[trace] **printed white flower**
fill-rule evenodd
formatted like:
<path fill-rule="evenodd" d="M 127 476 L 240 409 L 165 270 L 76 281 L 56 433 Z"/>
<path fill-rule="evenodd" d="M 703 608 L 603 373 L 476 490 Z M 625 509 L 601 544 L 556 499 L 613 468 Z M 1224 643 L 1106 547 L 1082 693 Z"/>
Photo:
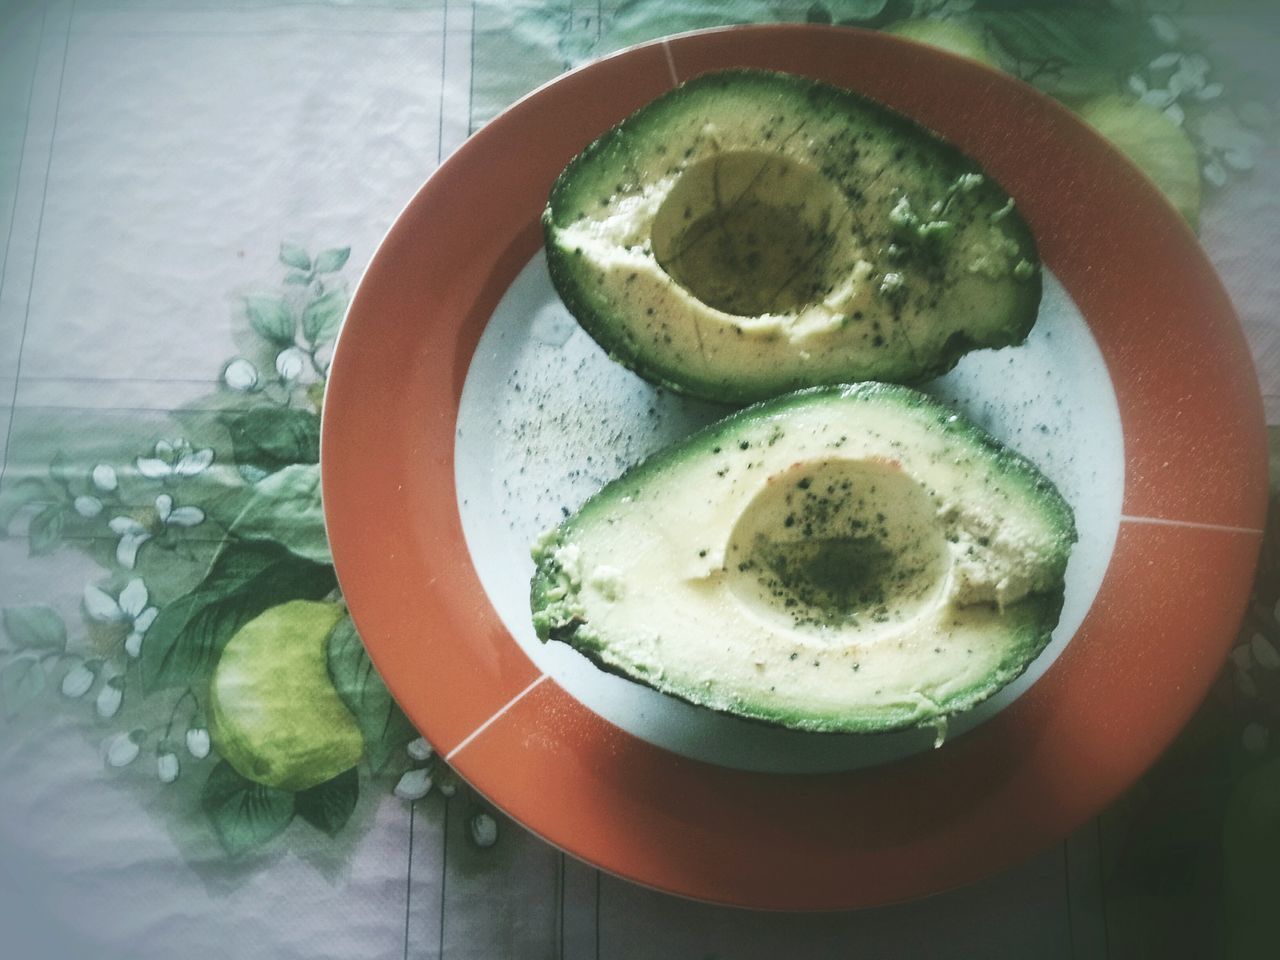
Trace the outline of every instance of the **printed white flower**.
<path fill-rule="evenodd" d="M 223 381 L 229 388 L 238 392 L 252 392 L 259 384 L 259 375 L 257 369 L 251 362 L 243 358 L 235 358 L 224 368 L 222 376 Z"/>
<path fill-rule="evenodd" d="M 103 510 L 104 506 L 101 500 L 96 497 L 88 495 L 76 496 L 73 502 L 74 508 L 79 515 L 86 518 L 92 518 L 98 516 Z"/>
<path fill-rule="evenodd" d="M 211 742 L 208 730 L 204 728 L 193 727 L 187 730 L 185 737 L 185 741 L 188 752 L 196 759 L 203 759 L 209 755 L 211 747 Z"/>
<path fill-rule="evenodd" d="M 157 759 L 157 776 L 162 783 L 171 784 L 179 777 L 180 765 L 178 756 L 173 751 L 166 751 L 158 754 Z"/>
<path fill-rule="evenodd" d="M 1211 65 L 1207 58 L 1198 52 L 1179 57 L 1177 69 L 1170 81 L 1178 78 L 1178 86 L 1185 91 L 1193 91 L 1203 88 L 1206 84 Z"/>
<path fill-rule="evenodd" d="M 91 476 L 93 485 L 99 490 L 105 492 L 111 492 L 116 490 L 118 486 L 118 478 L 115 469 L 107 464 L 98 464 L 93 469 Z"/>
<path fill-rule="evenodd" d="M 1258 722 L 1251 722 L 1245 726 L 1242 735 L 1242 745 L 1247 752 L 1257 754 L 1265 752 L 1269 744 L 1270 736 L 1270 730 Z"/>
<path fill-rule="evenodd" d="M 136 564 L 137 554 L 142 544 L 152 538 L 152 533 L 136 519 L 126 516 L 116 516 L 109 521 L 109 528 L 121 538 L 117 545 L 116 556 L 117 562 L 126 569 L 133 569 Z"/>
<path fill-rule="evenodd" d="M 1162 14 L 1150 16 L 1148 22 L 1153 32 L 1160 40 L 1167 44 L 1176 43 L 1179 38 L 1179 30 L 1171 18 Z"/>
<path fill-rule="evenodd" d="M 309 356 L 302 350 L 295 346 L 284 349 L 278 354 L 275 364 L 277 372 L 282 380 L 291 381 L 298 379 L 309 366 Z"/>
<path fill-rule="evenodd" d="M 194 506 L 188 506 L 174 507 L 172 497 L 167 494 L 162 494 L 156 497 L 155 504 L 158 518 L 164 526 L 192 527 L 202 523 L 205 518 L 205 513 L 201 508 Z"/>
<path fill-rule="evenodd" d="M 85 695 L 92 686 L 96 678 L 95 672 L 84 662 L 78 662 L 70 669 L 64 677 L 61 686 L 61 691 L 64 696 L 73 699 L 77 699 Z"/>
<path fill-rule="evenodd" d="M 174 477 L 191 477 L 207 469 L 215 457 L 211 447 L 194 451 L 188 441 L 181 438 L 171 442 L 163 440 L 157 442 L 154 449 L 154 457 L 136 457 L 135 464 L 138 470 L 145 478 L 162 480 Z"/>
<path fill-rule="evenodd" d="M 430 792 L 432 785 L 429 769 L 420 768 L 407 771 L 399 780 L 394 789 L 395 795 L 405 800 L 414 801 L 422 798 Z"/>
<path fill-rule="evenodd" d="M 1209 83 L 1210 62 L 1200 54 L 1183 54 L 1175 50 L 1169 50 L 1147 64 L 1148 78 L 1135 74 L 1129 78 L 1129 88 L 1145 102 L 1162 111 L 1186 93 L 1198 100 L 1210 100 L 1222 94 L 1222 83 Z"/>
<path fill-rule="evenodd" d="M 1239 149 L 1229 149 L 1223 152 L 1223 160 L 1228 167 L 1241 172 L 1252 170 L 1255 165 L 1254 157 L 1251 151 Z"/>
<path fill-rule="evenodd" d="M 146 629 L 154 619 L 158 612 L 153 606 L 147 616 L 138 618 L 133 629 L 125 639 L 124 648 L 128 656 L 132 659 L 136 659 L 140 656 L 141 648 Z"/>
<path fill-rule="evenodd" d="M 1257 664 L 1267 670 L 1274 670 L 1280 668 L 1280 654 L 1272 643 L 1261 633 L 1254 633 L 1250 642 L 1250 649 Z"/>
<path fill-rule="evenodd" d="M 123 679 L 119 676 L 109 677 L 100 690 L 96 702 L 96 711 L 101 718 L 108 719 L 114 716 L 120 709 L 123 698 Z"/>
<path fill-rule="evenodd" d="M 133 659 L 139 655 L 144 635 L 158 614 L 157 608 L 148 604 L 148 591 L 141 578 L 133 578 L 115 598 L 95 585 L 87 585 L 84 592 L 84 606 L 91 618 L 100 622 L 117 623 L 128 623 L 131 627 L 124 644 L 126 653 Z"/>
<path fill-rule="evenodd" d="M 447 779 L 440 783 L 438 788 L 440 793 L 447 798 L 454 796 L 456 792 L 457 788 L 456 782 L 450 779 Z"/>
<path fill-rule="evenodd" d="M 1245 171 L 1253 169 L 1255 162 L 1255 154 L 1264 144 L 1263 138 L 1255 131 L 1246 127 L 1230 109 L 1219 107 L 1197 119 L 1192 129 L 1200 152 L 1205 159 L 1203 170 L 1206 180 L 1219 187 L 1227 181 L 1227 170 Z"/>
<path fill-rule="evenodd" d="M 109 527 L 121 537 L 117 546 L 116 559 L 125 569 L 134 569 L 139 548 L 156 533 L 132 517 L 122 515 L 114 518 L 109 522 Z M 183 527 L 192 527 L 204 521 L 205 513 L 201 508 L 193 506 L 174 507 L 173 497 L 167 493 L 156 496 L 155 509 L 159 528 L 164 529 L 170 526 Z"/>
<path fill-rule="evenodd" d="M 1165 89 L 1148 89 L 1141 97 L 1141 102 L 1157 109 L 1163 109 L 1167 107 L 1175 101 L 1176 96 L 1172 91 Z"/>
<path fill-rule="evenodd" d="M 1185 113 L 1182 107 L 1178 103 L 1174 102 L 1164 109 L 1164 114 L 1175 124 L 1181 126 L 1185 120 Z"/>
<path fill-rule="evenodd" d="M 498 837 L 498 825 L 493 817 L 485 813 L 479 813 L 469 821 L 469 830 L 472 841 L 477 847 L 486 848 L 493 846 L 496 842 Z"/>
<path fill-rule="evenodd" d="M 106 761 L 109 766 L 119 768 L 129 765 L 136 759 L 140 752 L 140 745 L 145 731 L 137 730 L 118 734 L 108 742 L 106 753 Z"/>
<path fill-rule="evenodd" d="M 424 761 L 430 758 L 434 751 L 430 744 L 424 738 L 419 737 L 408 744 L 406 748 L 408 755 L 413 759 L 417 761 Z"/>

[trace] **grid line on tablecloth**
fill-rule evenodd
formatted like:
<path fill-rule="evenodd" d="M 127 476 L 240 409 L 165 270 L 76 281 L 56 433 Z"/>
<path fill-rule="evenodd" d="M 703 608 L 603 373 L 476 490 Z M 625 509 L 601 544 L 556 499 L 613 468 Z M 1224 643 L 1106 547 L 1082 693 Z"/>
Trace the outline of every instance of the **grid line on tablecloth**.
<path fill-rule="evenodd" d="M 446 913 L 447 868 L 449 840 L 449 813 L 452 802 L 451 798 L 446 798 L 441 829 L 444 840 L 441 846 L 440 874 L 441 878 L 439 938 L 438 953 L 438 960 L 444 960 L 445 929 Z"/>
<path fill-rule="evenodd" d="M 566 859 L 563 851 L 559 851 L 557 872 L 558 876 L 558 920 L 557 935 L 559 960 L 565 960 L 565 881 Z"/>
<path fill-rule="evenodd" d="M 100 377 L 81 375 L 64 376 L 54 375 L 29 374 L 24 377 L 25 382 L 32 383 L 100 384 L 118 384 L 123 381 L 118 377 Z M 152 377 L 130 375 L 126 382 L 148 384 L 182 384 L 206 386 L 217 386 L 221 381 L 216 378 L 202 377 L 198 378 Z"/>
<path fill-rule="evenodd" d="M 438 114 L 438 137 L 437 166 L 444 161 L 444 127 L 446 79 L 448 62 L 448 21 L 449 5 L 448 0 L 444 0 L 443 11 L 441 17 L 440 44 L 441 65 L 440 74 L 440 94 Z"/>
<path fill-rule="evenodd" d="M 404 954 L 404 960 L 408 960 L 411 910 L 411 889 L 416 809 L 417 801 L 409 803 L 408 851 L 407 856 L 405 890 Z"/>
<path fill-rule="evenodd" d="M 48 18 L 48 7 L 44 6 L 42 13 L 40 31 L 32 66 L 23 131 L 19 153 L 19 161 L 14 186 L 14 191 L 9 213 L 9 220 L 4 255 L 0 262 L 0 296 L 3 292 L 4 280 L 7 270 L 9 253 L 12 248 L 13 235 L 17 216 L 19 189 L 22 182 L 22 173 L 26 158 L 26 150 L 30 129 L 31 106 L 34 96 L 40 61 L 40 52 L 43 47 Z"/>
<path fill-rule="evenodd" d="M 223 13 L 229 8 L 239 12 L 256 12 L 262 8 L 249 4 L 231 4 L 219 0 L 215 3 L 197 4 L 184 2 L 172 9 L 179 9 L 185 13 Z M 272 6 L 284 8 L 314 8 L 331 11 L 334 7 L 333 0 L 273 0 Z M 364 6 L 374 9 L 396 11 L 413 11 L 418 8 L 411 4 L 399 2 L 371 3 L 365 0 Z M 138 5 L 129 3 L 100 3 L 98 8 L 114 12 L 132 12 L 139 9 Z"/>
<path fill-rule="evenodd" d="M 1098 876 L 1099 896 L 1102 908 L 1102 921 L 1104 956 L 1103 960 L 1110 958 L 1109 928 L 1108 917 L 1108 903 L 1106 895 L 1105 872 L 1104 866 L 1105 858 L 1101 854 L 1098 858 Z M 1094 817 L 1094 825 L 1099 852 L 1104 851 L 1101 821 L 1103 817 L 1099 815 Z"/>
<path fill-rule="evenodd" d="M 1063 884 L 1067 915 L 1068 939 L 1069 954 L 1073 960 L 1077 957 L 1075 930 L 1075 923 L 1071 900 L 1071 877 L 1069 861 L 1069 852 L 1067 840 L 1063 840 L 1061 844 L 1063 863 Z"/>
<path fill-rule="evenodd" d="M 79 32 L 75 35 L 82 37 L 143 38 L 183 38 L 196 37 L 225 39 L 229 36 L 237 38 L 286 37 L 308 36 L 315 37 L 409 37 L 434 37 L 439 34 L 433 30 L 359 30 L 288 28 L 265 28 L 258 30 L 243 30 L 229 34 L 225 31 L 208 29 L 134 30 L 99 30 Z"/>
<path fill-rule="evenodd" d="M 468 94 L 466 120 L 467 137 L 474 133 L 474 97 L 475 75 L 475 52 L 476 14 L 475 3 L 471 2 L 470 7 L 471 14 L 469 43 L 470 43 L 468 79 Z"/>
<path fill-rule="evenodd" d="M 58 71 L 58 79 L 43 182 L 41 186 L 41 197 L 32 250 L 32 260 L 21 333 L 18 342 L 11 409 L 16 406 L 21 381 L 23 350 L 26 342 L 31 310 L 31 302 L 39 256 L 39 245 L 47 202 L 49 181 L 57 135 L 58 122 L 61 109 L 72 22 L 75 14 L 76 0 L 71 0 L 63 41 L 61 62 Z M 12 412 L 5 430 L 4 457 L 0 465 L 0 482 L 2 482 L 8 467 L 9 453 L 12 437 L 14 419 Z M 45 42 L 45 22 L 42 21 L 41 37 L 36 59 L 38 69 Z M 24 134 L 23 153 L 19 164 L 25 159 L 26 144 Z M 17 192 L 21 187 L 21 181 L 15 185 L 15 210 Z M 32 91 L 33 97 L 36 79 L 33 74 Z M 30 117 L 30 101 L 28 107 L 28 124 Z M 6 246 L 6 261 L 10 247 Z"/>

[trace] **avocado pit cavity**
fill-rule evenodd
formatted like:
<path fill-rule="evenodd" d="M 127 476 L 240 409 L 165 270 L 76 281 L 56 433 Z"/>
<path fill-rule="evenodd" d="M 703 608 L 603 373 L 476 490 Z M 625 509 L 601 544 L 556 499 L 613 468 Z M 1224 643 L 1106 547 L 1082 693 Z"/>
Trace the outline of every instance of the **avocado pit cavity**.
<path fill-rule="evenodd" d="M 860 627 L 869 632 L 906 623 L 935 604 L 945 585 L 950 565 L 948 546 L 932 500 L 925 488 L 894 461 L 832 459 L 799 463 L 770 477 L 740 515 L 730 537 L 726 557 L 726 573 L 732 594 L 752 616 L 784 629 L 824 632 L 847 627 Z"/>
<path fill-rule="evenodd" d="M 694 163 L 682 172 L 653 218 L 651 246 L 659 266 L 678 284 L 706 305 L 733 315 L 749 317 L 795 313 L 830 294 L 849 268 L 840 258 L 839 232 L 847 235 L 852 213 L 845 198 L 817 169 L 785 155 L 745 150 L 718 153 Z"/>

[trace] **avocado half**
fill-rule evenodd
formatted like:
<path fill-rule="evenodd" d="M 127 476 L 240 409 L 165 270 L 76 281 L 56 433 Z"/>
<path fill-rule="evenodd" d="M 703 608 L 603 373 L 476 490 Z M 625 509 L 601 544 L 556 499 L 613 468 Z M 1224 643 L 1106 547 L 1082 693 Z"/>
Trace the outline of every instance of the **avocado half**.
<path fill-rule="evenodd" d="M 1008 195 L 966 155 L 911 120 L 850 91 L 792 75 L 752 70 L 734 70 L 701 75 L 645 106 L 591 144 L 566 167 L 553 186 L 543 219 L 548 268 L 556 290 L 581 325 L 613 358 L 646 379 L 691 396 L 727 403 L 748 403 L 807 386 L 869 380 L 916 384 L 946 372 L 969 350 L 1021 343 L 1035 322 L 1041 295 L 1039 262 L 1033 237 Z"/>
<path fill-rule="evenodd" d="M 874 732 L 929 725 L 978 704 L 1022 673 L 1048 642 L 1062 608 L 1066 563 L 1076 535 L 1072 511 L 1052 483 L 1029 462 L 956 413 L 908 387 L 871 383 L 807 389 L 744 409 L 642 463 L 605 487 L 535 546 L 531 601 L 538 637 L 568 643 L 601 667 L 697 705 L 796 729 L 819 732 Z"/>

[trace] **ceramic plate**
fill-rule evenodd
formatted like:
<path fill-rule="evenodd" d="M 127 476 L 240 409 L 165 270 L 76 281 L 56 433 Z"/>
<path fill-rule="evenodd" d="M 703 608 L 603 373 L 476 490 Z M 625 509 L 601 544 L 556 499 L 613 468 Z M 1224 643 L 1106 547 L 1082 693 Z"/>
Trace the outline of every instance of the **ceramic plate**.
<path fill-rule="evenodd" d="M 1246 345 L 1225 294 L 1191 232 L 1142 175 L 1061 107 L 1005 75 L 893 37 L 842 28 L 789 25 L 704 31 L 634 48 L 570 73 L 522 100 L 470 139 L 413 197 L 378 251 L 356 293 L 335 354 L 324 410 L 322 463 L 329 534 L 343 591 L 373 660 L 409 716 L 462 776 L 514 818 L 569 853 L 625 878 L 700 900 L 779 909 L 842 909 L 906 899 L 974 880 L 1059 839 L 1099 810 L 1148 766 L 1182 726 L 1208 688 L 1239 624 L 1261 538 L 1267 474 L 1262 409 Z M 969 354 L 952 373 L 924 387 L 1037 461 L 1075 508 L 1081 538 L 1070 560 L 1064 616 L 1049 647 L 1020 680 L 952 725 L 946 744 L 934 749 L 932 732 L 871 736 L 801 735 L 702 711 L 596 670 L 562 644 L 540 645 L 528 621 L 529 543 L 632 462 L 728 411 L 658 391 L 609 361 L 564 311 L 545 274 L 539 219 L 550 185 L 569 158 L 605 129 L 683 79 L 732 65 L 800 72 L 875 97 L 940 133 L 978 160 L 1014 197 L 1036 236 L 1046 270 L 1045 297 L 1033 335 L 1021 347 Z"/>

